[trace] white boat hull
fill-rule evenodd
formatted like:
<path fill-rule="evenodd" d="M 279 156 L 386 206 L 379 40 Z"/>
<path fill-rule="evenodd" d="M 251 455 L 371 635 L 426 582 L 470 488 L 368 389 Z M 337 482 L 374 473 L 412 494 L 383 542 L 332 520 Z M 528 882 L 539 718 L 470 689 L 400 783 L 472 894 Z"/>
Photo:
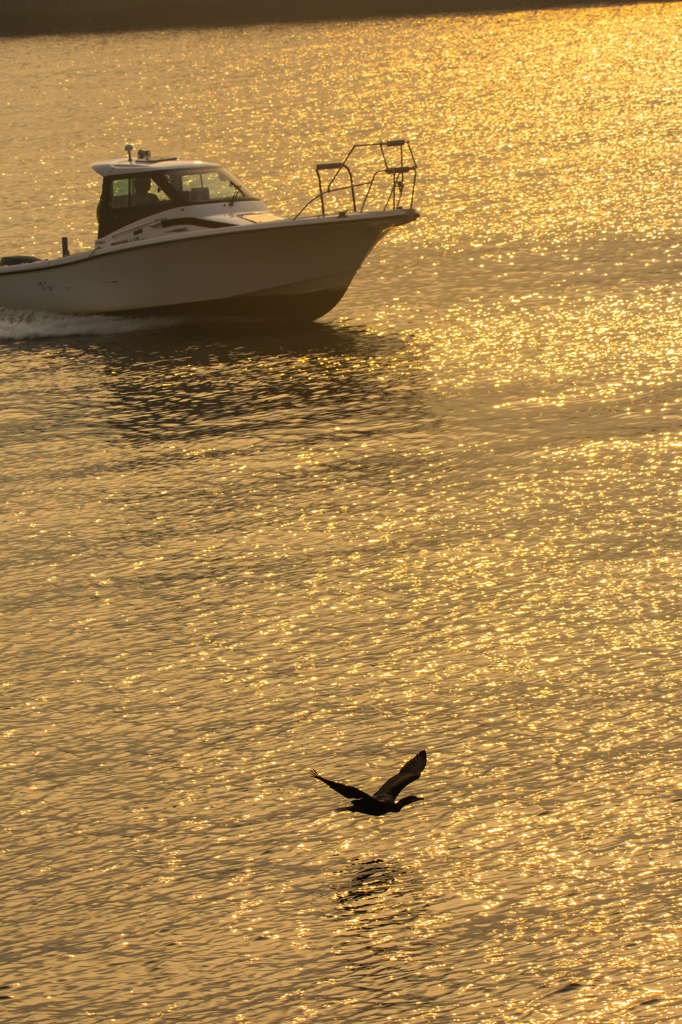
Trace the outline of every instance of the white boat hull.
<path fill-rule="evenodd" d="M 284 220 L 242 227 L 224 227 L 177 232 L 152 239 L 127 238 L 122 244 L 59 259 L 0 268 L 0 306 L 80 315 L 95 314 L 208 314 L 305 319 L 316 319 L 338 303 L 369 251 L 391 227 L 416 219 L 416 211 L 398 209 L 336 217 Z"/>

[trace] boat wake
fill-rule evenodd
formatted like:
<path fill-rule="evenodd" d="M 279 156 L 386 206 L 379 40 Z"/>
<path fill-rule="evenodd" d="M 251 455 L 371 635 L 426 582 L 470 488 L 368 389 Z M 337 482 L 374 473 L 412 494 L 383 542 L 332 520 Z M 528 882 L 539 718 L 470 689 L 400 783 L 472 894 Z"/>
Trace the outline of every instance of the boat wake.
<path fill-rule="evenodd" d="M 123 335 L 141 330 L 148 331 L 153 328 L 162 326 L 168 322 L 168 318 L 158 318 L 112 317 L 103 315 L 81 316 L 76 317 L 50 312 L 26 310 L 13 310 L 0 308 L 0 342 L 23 341 L 44 338 L 90 337 L 105 337 L 115 335 Z"/>

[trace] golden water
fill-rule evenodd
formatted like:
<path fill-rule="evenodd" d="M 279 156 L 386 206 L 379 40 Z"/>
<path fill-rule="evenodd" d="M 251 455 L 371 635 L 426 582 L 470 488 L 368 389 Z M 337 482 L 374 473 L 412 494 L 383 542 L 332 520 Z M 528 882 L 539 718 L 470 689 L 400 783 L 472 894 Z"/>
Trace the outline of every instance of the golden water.
<path fill-rule="evenodd" d="M 342 153 L 349 142 L 405 133 L 420 156 L 419 222 L 383 241 L 326 323 L 297 332 L 175 321 L 140 322 L 8 313 L 0 317 L 3 509 L 2 854 L 1 1005 L 21 1024 L 178 1021 L 182 1024 L 401 1024 L 679 1021 L 682 773 L 680 724 L 682 536 L 680 139 L 682 135 L 682 8 L 679 4 L 501 15 L 2 41 L 2 251 L 57 255 L 62 233 L 75 249 L 92 244 L 97 184 L 88 166 L 131 143 L 180 156 L 219 157 L 277 210 L 295 211 L 312 191 L 311 163 Z M 334 813 L 345 801 L 306 775 L 305 768 L 363 787 L 383 778 L 424 745 L 430 765 L 412 790 L 426 799 L 379 820 Z"/>

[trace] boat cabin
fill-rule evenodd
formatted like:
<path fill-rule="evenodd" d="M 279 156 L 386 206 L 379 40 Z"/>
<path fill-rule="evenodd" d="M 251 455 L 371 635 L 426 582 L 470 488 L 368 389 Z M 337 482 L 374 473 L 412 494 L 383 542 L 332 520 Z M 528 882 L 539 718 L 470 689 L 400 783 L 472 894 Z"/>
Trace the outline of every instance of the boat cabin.
<path fill-rule="evenodd" d="M 93 169 L 103 177 L 103 189 L 97 211 L 99 226 L 98 237 L 101 238 L 135 222 L 173 209 L 220 203 L 230 206 L 242 201 L 256 201 L 256 197 L 220 165 L 198 161 L 180 161 L 175 158 L 153 159 L 147 157 L 136 160 L 119 160 L 93 164 Z"/>

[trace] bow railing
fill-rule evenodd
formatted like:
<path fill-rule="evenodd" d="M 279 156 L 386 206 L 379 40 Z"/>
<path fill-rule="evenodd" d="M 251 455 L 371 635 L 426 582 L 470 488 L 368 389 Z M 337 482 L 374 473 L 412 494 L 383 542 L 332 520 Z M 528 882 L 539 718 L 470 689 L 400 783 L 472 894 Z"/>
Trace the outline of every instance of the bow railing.
<path fill-rule="evenodd" d="M 411 209 L 413 205 L 417 173 L 417 166 L 409 140 L 394 139 L 385 141 L 352 145 L 344 160 L 336 162 L 318 163 L 315 168 L 318 181 L 318 191 L 294 217 L 299 217 L 314 204 L 320 203 L 321 213 L 316 216 L 344 216 L 349 212 L 362 213 L 370 209 Z M 373 169 L 366 166 L 373 155 L 372 150 L 377 151 L 378 165 Z M 353 157 L 358 158 L 359 168 L 350 162 Z"/>

